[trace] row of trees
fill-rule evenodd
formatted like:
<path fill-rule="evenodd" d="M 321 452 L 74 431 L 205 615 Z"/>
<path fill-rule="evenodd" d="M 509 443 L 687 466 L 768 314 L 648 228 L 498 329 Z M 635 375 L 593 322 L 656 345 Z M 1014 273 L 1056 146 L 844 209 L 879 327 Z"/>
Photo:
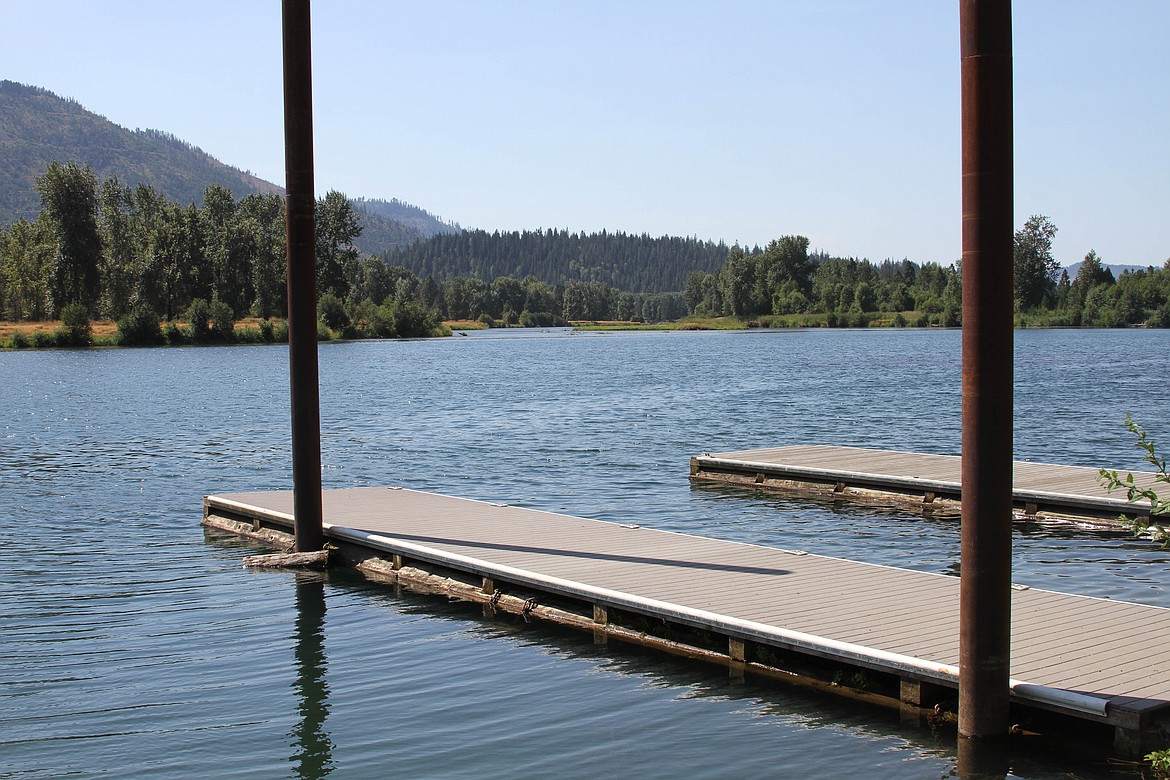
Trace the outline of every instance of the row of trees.
<path fill-rule="evenodd" d="M 769 243 L 765 248 L 748 251 L 733 245 L 723 266 L 716 273 L 693 272 L 686 280 L 683 295 L 689 313 L 704 316 L 734 316 L 747 320 L 764 316 L 809 313 L 856 313 L 916 311 L 940 316 L 942 324 L 957 324 L 961 305 L 961 280 L 958 268 L 930 263 L 919 265 L 906 261 L 874 264 L 866 260 L 832 257 L 822 253 L 809 254 L 807 237 L 788 235 Z"/>
<path fill-rule="evenodd" d="M 53 162 L 36 182 L 43 206 L 37 220 L 19 220 L 0 233 L 0 316 L 13 321 L 55 319 L 68 304 L 80 304 L 92 316 L 118 320 L 137 307 L 148 307 L 167 319 L 176 317 L 198 299 L 224 303 L 237 318 L 252 314 L 261 317 L 283 316 L 286 308 L 284 203 L 278 195 L 252 194 L 237 201 L 230 190 L 217 184 L 206 188 L 202 206 L 174 204 L 147 185 L 123 187 L 115 177 L 99 182 L 91 168 Z M 363 280 L 359 253 L 351 245 L 361 228 L 347 198 L 332 191 L 317 203 L 318 284 L 322 291 L 348 297 Z"/>
<path fill-rule="evenodd" d="M 478 278 L 485 282 L 501 276 L 521 278 L 531 275 L 553 284 L 566 284 L 571 281 L 599 282 L 620 290 L 651 293 L 681 290 L 687 274 L 696 270 L 711 271 L 717 269 L 727 255 L 726 244 L 681 237 L 638 235 L 605 231 L 589 234 L 557 230 L 540 230 L 513 232 L 473 230 L 434 236 L 427 240 L 383 255 L 388 264 L 404 266 L 420 276 L 432 276 L 439 280 L 465 275 Z"/>
<path fill-rule="evenodd" d="M 542 325 L 551 316 L 554 321 L 587 320 L 625 320 L 653 322 L 678 319 L 687 314 L 681 293 L 635 293 L 618 290 L 602 282 L 571 280 L 563 284 L 552 285 L 531 275 L 521 280 L 504 276 L 487 283 L 476 277 L 460 276 L 445 280 L 439 287 L 439 297 L 433 302 L 452 320 L 475 319 L 485 317 L 508 324 L 516 324 L 526 321 L 525 315 L 538 315 Z"/>
<path fill-rule="evenodd" d="M 944 266 L 933 263 L 918 265 L 908 261 L 879 263 L 809 252 L 809 240 L 802 236 L 785 236 L 751 252 L 733 245 L 722 267 L 713 273 L 694 271 L 687 277 L 683 295 L 688 313 L 704 316 L 734 316 L 747 320 L 770 316 L 811 313 L 864 315 L 875 312 L 917 312 L 919 322 L 956 326 L 961 324 L 962 279 L 960 263 Z M 1139 324 L 1170 328 L 1170 261 L 1161 269 L 1150 268 L 1122 274 L 1118 279 L 1091 250 L 1072 279 L 1059 266 L 1051 250 L 1057 228 L 1046 216 L 1031 216 L 1014 237 L 1014 294 L 1016 309 L 1024 320 L 1053 325 L 1121 326 Z"/>
<path fill-rule="evenodd" d="M 208 302 L 236 319 L 251 314 L 263 318 L 283 316 L 286 308 L 284 203 L 277 195 L 250 195 L 237 201 L 228 189 L 214 184 L 205 191 L 202 205 L 181 206 L 165 199 L 149 186 L 123 187 L 113 178 L 100 182 L 89 167 L 52 163 L 37 183 L 44 207 L 36 221 L 19 220 L 0 234 L 0 317 L 18 321 L 55 319 L 71 304 L 92 317 L 119 320 L 138 309 L 151 310 L 165 320 L 183 319 L 193 303 Z M 417 306 L 446 319 L 488 318 L 509 323 L 549 324 L 567 319 L 673 319 L 686 314 L 679 294 L 622 293 L 602 282 L 573 280 L 554 286 L 532 275 L 520 279 L 500 275 L 489 283 L 472 276 L 455 276 L 440 283 L 369 255 L 363 257 L 352 244 L 363 229 L 347 197 L 332 191 L 317 202 L 317 291 L 335 322 L 353 325 L 371 320 L 370 306 L 390 305 L 417 314 Z"/>
<path fill-rule="evenodd" d="M 478 269 L 499 266 L 508 246 L 520 253 L 511 266 L 533 265 L 595 277 L 603 266 L 581 264 L 607 258 L 610 278 L 628 278 L 625 288 L 597 278 L 548 279 L 535 274 L 498 274 L 489 281 L 476 273 L 430 275 L 359 252 L 353 245 L 363 228 L 348 198 L 332 191 L 317 203 L 317 281 L 320 298 L 352 323 L 369 321 L 371 308 L 388 305 L 418 321 L 438 318 L 546 325 L 567 320 L 669 321 L 686 315 L 735 316 L 744 319 L 812 313 L 852 315 L 834 322 L 858 322 L 874 312 L 917 312 L 917 323 L 960 325 L 961 275 L 958 264 L 867 261 L 809 252 L 809 239 L 791 234 L 750 250 L 682 239 L 654 239 L 606 233 L 583 236 L 555 230 L 493 235 L 478 231 L 436 237 L 415 247 L 425 255 L 453 243 L 496 260 Z M 180 317 L 196 301 L 206 301 L 232 316 L 283 317 L 286 307 L 284 202 L 276 195 L 249 195 L 237 201 L 224 186 L 208 186 L 201 205 L 179 206 L 145 185 L 128 189 L 112 178 L 99 182 L 91 168 L 52 162 L 37 182 L 43 209 L 35 221 L 20 220 L 0 232 L 0 317 L 11 321 L 56 319 L 69 304 L 90 316 L 117 320 L 140 308 L 170 320 Z M 1079 325 L 1170 324 L 1170 268 L 1151 269 L 1115 277 L 1091 251 L 1073 280 L 1060 271 L 1050 248 L 1057 229 L 1046 217 L 1032 216 L 1015 236 L 1015 295 L 1018 312 L 1042 323 Z M 691 262 L 681 292 L 655 291 L 649 279 L 659 261 L 676 270 Z M 723 265 L 712 264 L 710 254 L 722 246 Z"/>

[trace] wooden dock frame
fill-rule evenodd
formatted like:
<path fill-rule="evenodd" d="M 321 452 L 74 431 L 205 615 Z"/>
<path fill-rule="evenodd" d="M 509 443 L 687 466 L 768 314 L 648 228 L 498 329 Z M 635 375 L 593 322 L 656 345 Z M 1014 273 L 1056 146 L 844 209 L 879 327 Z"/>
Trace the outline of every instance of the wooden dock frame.
<path fill-rule="evenodd" d="M 748 672 L 900 709 L 906 718 L 946 718 L 956 701 L 957 669 L 947 664 L 785 629 L 727 615 L 605 588 L 492 559 L 497 550 L 515 558 L 520 541 L 549 538 L 540 526 L 521 527 L 519 536 L 507 536 L 515 521 L 566 526 L 597 535 L 599 558 L 615 557 L 609 550 L 646 550 L 660 551 L 664 544 L 697 547 L 700 551 L 681 565 L 698 567 L 675 585 L 702 599 L 708 596 L 710 578 L 735 579 L 735 574 L 705 571 L 704 567 L 737 571 L 744 567 L 703 563 L 705 554 L 723 562 L 727 552 L 747 551 L 748 560 L 782 559 L 790 574 L 807 566 L 834 566 L 831 585 L 845 594 L 841 604 L 857 603 L 867 584 L 849 584 L 850 566 L 882 580 L 879 594 L 893 578 L 911 578 L 916 602 L 938 598 L 938 588 L 958 590 L 955 578 L 856 563 L 790 551 L 727 542 L 393 488 L 362 488 L 325 492 L 325 534 L 337 563 L 354 567 L 367 578 L 483 605 L 484 614 L 509 613 L 590 632 L 597 643 L 619 640 L 725 666 L 734 679 Z M 1113 728 L 1115 750 L 1131 755 L 1170 744 L 1170 680 L 1148 696 L 1113 695 L 1013 680 L 1012 701 L 1026 728 L 1042 711 Z M 203 524 L 277 548 L 291 546 L 291 492 L 206 496 Z M 1170 646 L 1170 610 L 1024 589 L 1013 594 L 1028 613 L 1044 608 L 1114 614 L 1113 623 L 1148 625 L 1150 641 Z M 571 544 L 554 552 L 591 569 L 597 566 Z M 940 634 L 940 627 L 927 623 L 913 633 Z"/>
<path fill-rule="evenodd" d="M 937 516 L 959 515 L 961 504 L 961 456 L 954 456 L 821 445 L 798 445 L 774 448 L 699 455 L 690 459 L 690 479 L 694 482 L 720 483 L 822 498 L 902 507 Z M 1018 461 L 1014 465 L 1013 507 L 1020 518 L 1071 522 L 1095 528 L 1119 528 L 1118 516 L 1148 517 L 1148 508 L 1129 504 L 1122 493 L 1110 494 L 1096 482 L 1099 469 Z M 1154 485 L 1153 473 L 1133 472 L 1140 485 Z"/>

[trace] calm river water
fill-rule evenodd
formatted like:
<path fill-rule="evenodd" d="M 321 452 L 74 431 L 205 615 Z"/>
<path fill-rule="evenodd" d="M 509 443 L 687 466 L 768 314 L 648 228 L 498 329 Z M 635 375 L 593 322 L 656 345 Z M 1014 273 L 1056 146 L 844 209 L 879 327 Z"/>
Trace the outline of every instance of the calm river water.
<path fill-rule="evenodd" d="M 198 524 L 204 493 L 290 487 L 286 349 L 250 347 L 0 353 L 0 777 L 279 777 L 576 778 L 609 773 L 640 777 L 946 778 L 955 769 L 954 736 L 902 725 L 895 715 L 777 685 L 733 684 L 725 672 L 614 644 L 596 649 L 590 638 L 554 628 L 483 618 L 477 609 L 371 585 L 344 571 L 319 581 L 241 569 L 248 545 L 204 532 Z M 806 331 L 802 332 L 581 334 L 565 332 L 490 332 L 430 341 L 332 344 L 320 348 L 325 487 L 390 484 L 951 574 L 959 556 L 957 523 L 891 511 L 829 505 L 687 484 L 688 457 L 702 452 L 803 443 L 828 443 L 956 454 L 960 445 L 959 336 L 956 331 Z M 1142 464 L 1121 422 L 1127 409 L 1163 443 L 1170 443 L 1170 335 L 1163 331 L 1052 331 L 1017 332 L 1016 456 L 1029 460 L 1138 469 Z M 1170 554 L 1120 535 L 1019 524 L 1015 540 L 1016 582 L 1169 607 Z M 1024 749 L 1012 757 L 1018 777 L 1118 777 L 1116 765 Z"/>

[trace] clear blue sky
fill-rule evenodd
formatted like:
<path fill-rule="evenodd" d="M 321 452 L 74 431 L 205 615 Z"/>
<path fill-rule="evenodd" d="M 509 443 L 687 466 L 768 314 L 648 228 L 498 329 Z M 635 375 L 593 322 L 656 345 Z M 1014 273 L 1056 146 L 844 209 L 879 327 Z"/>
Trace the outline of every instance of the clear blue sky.
<path fill-rule="evenodd" d="M 814 247 L 836 254 L 950 263 L 961 255 L 958 0 L 850 0 L 491 2 L 320 0 L 313 9 L 317 183 L 350 195 L 402 199 L 469 227 L 512 229 L 543 227 L 678 234 L 755 244 L 789 233 L 807 234 Z M 1062 264 L 1074 263 L 1093 247 L 1106 262 L 1162 265 L 1170 249 L 1170 0 L 1019 0 L 1015 6 L 1016 224 L 1034 213 L 1047 214 L 1059 228 L 1054 250 Z M 280 6 L 276 0 L 184 3 L 131 1 L 5 0 L 0 28 L 0 77 L 49 88 L 124 126 L 166 130 L 237 166 L 283 185 Z"/>

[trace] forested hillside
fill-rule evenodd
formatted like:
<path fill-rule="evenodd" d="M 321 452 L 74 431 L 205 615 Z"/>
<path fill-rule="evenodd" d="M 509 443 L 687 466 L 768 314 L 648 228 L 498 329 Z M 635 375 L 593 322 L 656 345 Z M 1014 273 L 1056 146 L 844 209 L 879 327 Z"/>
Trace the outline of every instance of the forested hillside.
<path fill-rule="evenodd" d="M 443 222 L 433 215 L 419 207 L 395 199 L 389 200 L 354 198 L 351 202 L 363 226 L 362 234 L 356 239 L 355 244 L 361 251 L 374 255 L 396 250 L 438 234 L 458 232 L 461 228 L 456 224 Z"/>
<path fill-rule="evenodd" d="M 123 187 L 147 186 L 163 198 L 184 205 L 201 205 L 205 191 L 212 186 L 226 187 L 237 200 L 252 194 L 283 194 L 281 187 L 224 164 L 189 143 L 157 130 L 127 130 L 75 103 L 46 90 L 9 81 L 0 81 L 0 226 L 10 225 L 19 219 L 34 220 L 43 206 L 35 183 L 52 162 L 77 164 L 90 167 L 99 179 L 116 178 Z M 419 207 L 397 201 L 355 199 L 354 206 L 364 229 L 356 244 L 360 250 L 374 254 L 403 247 L 442 232 L 458 231 L 458 225 L 443 222 Z"/>
<path fill-rule="evenodd" d="M 455 234 L 436 235 L 423 242 L 382 255 L 389 264 L 403 266 L 419 276 L 443 280 L 458 276 L 471 276 L 487 282 L 501 276 L 521 278 L 531 275 L 551 284 L 562 284 L 572 280 L 601 283 L 620 290 L 641 293 L 651 293 L 681 290 L 689 272 L 718 270 L 730 251 L 724 244 L 690 238 L 629 235 L 622 232 L 571 233 L 566 230 L 539 230 L 511 232 L 468 230 Z"/>
<path fill-rule="evenodd" d="M 182 203 L 199 203 L 206 188 L 214 184 L 228 188 L 237 199 L 253 193 L 279 193 L 282 188 L 217 161 L 202 150 L 171 135 L 155 130 L 127 130 L 84 108 L 77 102 L 59 97 L 46 90 L 9 81 L 0 81 L 0 225 L 8 225 L 19 219 L 35 219 L 42 207 L 35 181 L 53 161 L 86 163 L 101 178 L 116 176 L 122 184 L 133 187 L 144 183 L 169 199 Z"/>

